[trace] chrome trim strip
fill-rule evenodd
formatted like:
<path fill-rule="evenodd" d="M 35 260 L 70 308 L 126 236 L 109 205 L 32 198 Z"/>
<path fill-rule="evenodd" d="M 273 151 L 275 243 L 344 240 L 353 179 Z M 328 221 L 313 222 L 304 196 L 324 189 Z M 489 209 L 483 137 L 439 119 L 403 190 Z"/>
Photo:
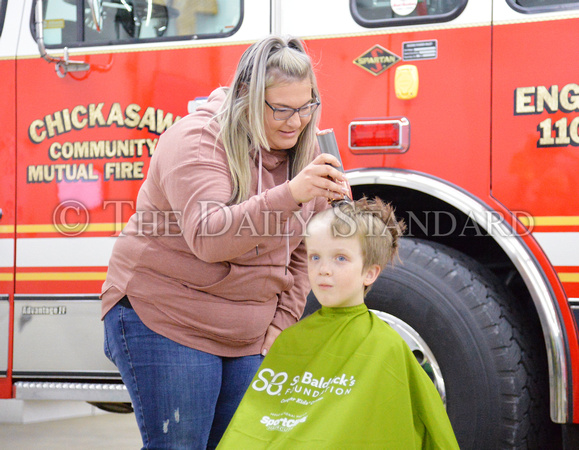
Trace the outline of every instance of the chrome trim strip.
<path fill-rule="evenodd" d="M 9 296 L 2 294 L 0 297 L 0 376 L 6 376 L 8 368 L 9 344 L 9 335 L 10 311 Z"/>
<path fill-rule="evenodd" d="M 124 384 L 75 383 L 43 382 L 27 382 L 23 381 L 14 383 L 15 395 L 15 399 L 30 400 L 76 400 L 92 402 L 131 402 L 130 396 Z"/>
<path fill-rule="evenodd" d="M 347 175 L 352 186 L 365 185 L 391 185 L 415 190 L 426 193 L 444 201 L 468 215 L 490 234 L 505 252 L 518 270 L 530 292 L 538 313 L 544 333 L 548 359 L 550 388 L 550 409 L 551 419 L 557 423 L 569 422 L 568 399 L 568 368 L 564 330 L 558 311 L 557 300 L 532 253 L 518 236 L 514 234 L 510 226 L 502 220 L 498 221 L 493 220 L 492 209 L 460 188 L 425 174 L 393 169 L 365 169 L 350 171 Z"/>

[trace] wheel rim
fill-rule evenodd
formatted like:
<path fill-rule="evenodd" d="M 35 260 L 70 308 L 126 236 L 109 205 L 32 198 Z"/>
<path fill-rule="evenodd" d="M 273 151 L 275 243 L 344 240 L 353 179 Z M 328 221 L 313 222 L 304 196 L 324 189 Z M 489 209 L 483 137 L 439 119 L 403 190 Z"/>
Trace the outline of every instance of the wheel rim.
<path fill-rule="evenodd" d="M 433 353 L 418 332 L 405 322 L 398 318 L 390 314 L 376 310 L 370 310 L 382 320 L 389 324 L 405 341 L 421 366 L 433 382 L 440 395 L 443 402 L 446 408 L 446 394 L 444 380 L 439 366 Z"/>

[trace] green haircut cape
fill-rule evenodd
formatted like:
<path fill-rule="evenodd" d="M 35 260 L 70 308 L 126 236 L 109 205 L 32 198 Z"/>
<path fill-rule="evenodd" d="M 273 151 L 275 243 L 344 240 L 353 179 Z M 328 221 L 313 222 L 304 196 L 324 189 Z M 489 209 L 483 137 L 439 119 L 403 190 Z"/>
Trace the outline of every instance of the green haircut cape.
<path fill-rule="evenodd" d="M 337 309 L 325 307 L 286 330 L 278 337 L 253 380 L 219 445 L 218 449 L 402 449 L 459 449 L 458 445 L 439 393 L 402 338 L 388 325 L 362 305 Z"/>

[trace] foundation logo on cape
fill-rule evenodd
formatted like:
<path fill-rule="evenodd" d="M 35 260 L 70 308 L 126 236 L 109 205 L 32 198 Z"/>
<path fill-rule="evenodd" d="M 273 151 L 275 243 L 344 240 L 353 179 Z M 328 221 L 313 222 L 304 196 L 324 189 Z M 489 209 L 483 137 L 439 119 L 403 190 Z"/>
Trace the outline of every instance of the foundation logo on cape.
<path fill-rule="evenodd" d="M 376 76 L 378 76 L 401 60 L 399 56 L 393 53 L 379 45 L 375 45 L 353 61 L 353 63 Z"/>

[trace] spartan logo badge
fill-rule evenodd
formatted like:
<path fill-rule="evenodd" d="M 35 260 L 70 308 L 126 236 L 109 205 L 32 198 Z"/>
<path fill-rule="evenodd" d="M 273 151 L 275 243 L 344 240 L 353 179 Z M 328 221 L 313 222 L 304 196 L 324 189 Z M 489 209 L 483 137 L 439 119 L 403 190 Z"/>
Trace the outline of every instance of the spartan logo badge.
<path fill-rule="evenodd" d="M 353 63 L 376 76 L 379 75 L 402 59 L 397 55 L 391 52 L 379 45 L 376 45 L 368 50 L 353 61 Z"/>

